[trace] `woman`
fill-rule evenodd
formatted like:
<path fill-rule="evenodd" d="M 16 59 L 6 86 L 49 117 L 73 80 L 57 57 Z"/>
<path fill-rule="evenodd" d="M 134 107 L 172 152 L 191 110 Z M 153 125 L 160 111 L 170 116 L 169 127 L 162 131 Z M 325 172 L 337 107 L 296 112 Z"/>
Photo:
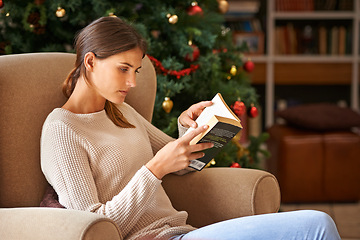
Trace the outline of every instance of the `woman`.
<path fill-rule="evenodd" d="M 180 115 L 178 120 L 180 133 L 190 126 L 197 127 L 193 132 L 175 140 L 163 133 L 148 122 L 124 101 L 129 90 L 136 85 L 135 75 L 141 68 L 141 62 L 146 50 L 146 43 L 135 30 L 118 18 L 104 17 L 95 21 L 83 29 L 76 38 L 76 47 L 77 57 L 74 69 L 64 83 L 63 90 L 69 100 L 60 108 L 54 109 L 44 123 L 41 142 L 41 164 L 44 174 L 59 196 L 59 202 L 67 208 L 94 212 L 111 218 L 119 227 L 122 239 L 290 239 L 289 236 L 300 236 L 295 239 L 340 239 L 333 221 L 325 214 L 313 211 L 273 214 L 235 219 L 198 229 L 186 224 L 187 213 L 175 211 L 161 185 L 161 179 L 167 174 L 186 169 L 190 161 L 204 156 L 202 151 L 213 146 L 208 143 L 188 145 L 192 138 L 206 130 L 207 126 L 197 126 L 194 121 L 204 108 L 211 105 L 209 101 L 201 102 L 192 106 Z"/>

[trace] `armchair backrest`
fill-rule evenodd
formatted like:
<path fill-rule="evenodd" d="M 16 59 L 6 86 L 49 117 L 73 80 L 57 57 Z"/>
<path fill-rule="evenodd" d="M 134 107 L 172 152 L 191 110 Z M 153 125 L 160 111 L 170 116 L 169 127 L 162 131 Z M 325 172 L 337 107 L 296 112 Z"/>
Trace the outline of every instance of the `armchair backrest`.
<path fill-rule="evenodd" d="M 40 164 L 40 138 L 42 125 L 46 117 L 54 108 L 62 106 L 66 100 L 61 91 L 62 83 L 74 66 L 75 54 L 65 53 L 31 53 L 27 54 L 8 55 L 0 57 L 0 207 L 15 207 L 38 206 L 46 189 L 47 183 L 41 171 Z M 141 70 L 137 77 L 137 87 L 132 90 L 125 100 L 148 120 L 151 121 L 156 93 L 156 75 L 152 64 L 146 56 Z"/>

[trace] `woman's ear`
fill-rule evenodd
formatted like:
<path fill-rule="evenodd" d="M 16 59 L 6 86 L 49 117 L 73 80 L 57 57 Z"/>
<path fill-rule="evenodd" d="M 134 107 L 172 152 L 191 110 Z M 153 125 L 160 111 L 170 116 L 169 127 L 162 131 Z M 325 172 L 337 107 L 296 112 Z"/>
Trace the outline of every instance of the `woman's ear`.
<path fill-rule="evenodd" d="M 84 65 L 87 71 L 88 71 L 92 72 L 94 67 L 95 59 L 96 58 L 94 53 L 93 52 L 89 52 L 85 54 L 84 61 Z"/>

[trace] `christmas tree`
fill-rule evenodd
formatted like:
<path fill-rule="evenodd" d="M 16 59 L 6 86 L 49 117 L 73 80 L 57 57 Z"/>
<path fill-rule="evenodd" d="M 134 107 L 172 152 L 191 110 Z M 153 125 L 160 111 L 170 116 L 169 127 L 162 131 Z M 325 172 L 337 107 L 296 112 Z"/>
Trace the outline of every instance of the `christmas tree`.
<path fill-rule="evenodd" d="M 157 74 L 158 85 L 153 123 L 168 134 L 177 137 L 177 118 L 181 112 L 194 103 L 205 100 L 210 100 L 217 92 L 221 93 L 226 101 L 240 117 L 246 116 L 257 117 L 257 95 L 249 80 L 248 73 L 252 71 L 254 64 L 243 56 L 242 52 L 246 49 L 246 45 L 237 47 L 233 44 L 231 31 L 224 26 L 224 14 L 227 10 L 228 4 L 226 0 L 179 1 L 171 0 L 151 0 L 118 1 L 106 0 L 99 1 L 91 0 L 59 0 L 55 1 L 45 0 L 0 0 L 0 54 L 8 54 L 34 52 L 73 52 L 73 38 L 78 31 L 92 21 L 103 16 L 117 16 L 134 25 L 138 30 L 148 41 L 148 55 L 154 64 Z M 231 166 L 256 167 L 259 153 L 267 155 L 266 151 L 260 149 L 260 144 L 266 140 L 266 134 L 250 137 L 250 145 L 246 148 L 239 144 L 238 137 L 215 159 L 215 166 Z"/>

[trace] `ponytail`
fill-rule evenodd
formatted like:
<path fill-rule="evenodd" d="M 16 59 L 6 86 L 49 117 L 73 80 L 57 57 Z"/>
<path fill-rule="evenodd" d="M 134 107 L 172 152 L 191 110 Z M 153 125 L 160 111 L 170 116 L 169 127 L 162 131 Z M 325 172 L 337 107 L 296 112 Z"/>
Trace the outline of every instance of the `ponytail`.
<path fill-rule="evenodd" d="M 76 72 L 78 68 L 74 68 L 68 75 L 66 79 L 63 83 L 62 90 L 63 93 L 68 99 L 74 90 L 77 80 L 78 79 L 74 77 Z"/>
<path fill-rule="evenodd" d="M 110 102 L 111 101 L 106 100 L 105 105 L 105 110 L 108 116 L 115 125 L 124 128 L 135 128 L 135 126 L 128 122 L 121 112 L 114 103 Z"/>

